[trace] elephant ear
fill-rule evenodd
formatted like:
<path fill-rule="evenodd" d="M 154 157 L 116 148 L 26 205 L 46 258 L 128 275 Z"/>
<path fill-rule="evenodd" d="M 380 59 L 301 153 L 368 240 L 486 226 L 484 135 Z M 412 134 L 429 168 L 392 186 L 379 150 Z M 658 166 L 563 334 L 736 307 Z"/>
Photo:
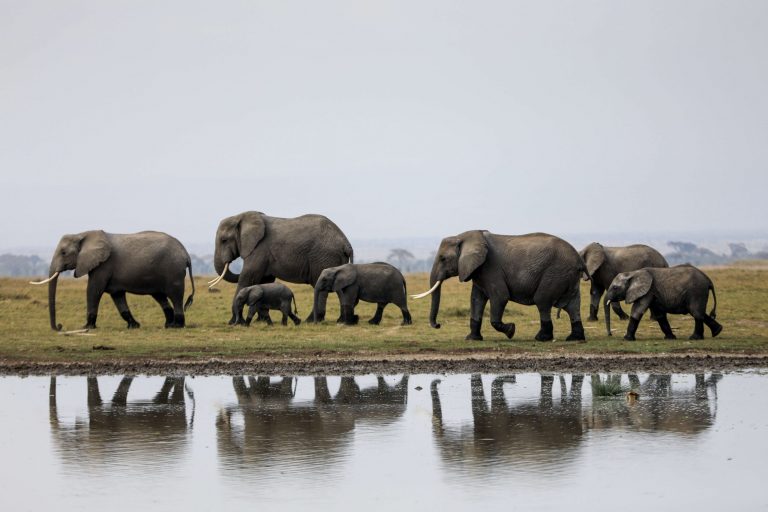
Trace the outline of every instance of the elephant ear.
<path fill-rule="evenodd" d="M 635 273 L 630 280 L 625 299 L 628 304 L 632 303 L 646 295 L 650 290 L 653 279 L 650 273 L 644 270 L 642 270 Z"/>
<path fill-rule="evenodd" d="M 596 271 L 602 266 L 605 261 L 605 250 L 599 243 L 592 243 L 585 251 L 584 258 L 589 276 L 593 276 Z"/>
<path fill-rule="evenodd" d="M 460 236 L 461 240 L 458 264 L 459 280 L 463 282 L 467 281 L 471 275 L 485 260 L 487 256 L 488 248 L 487 243 L 481 231 L 471 231 Z"/>
<path fill-rule="evenodd" d="M 333 289 L 334 293 L 340 291 L 356 282 L 357 276 L 357 271 L 349 264 L 341 267 L 335 274 Z"/>
<path fill-rule="evenodd" d="M 247 212 L 242 215 L 239 224 L 239 246 L 240 256 L 244 258 L 254 251 L 259 242 L 265 235 L 265 224 L 261 212 Z"/>
<path fill-rule="evenodd" d="M 111 245 L 106 235 L 102 230 L 92 231 L 84 233 L 81 240 L 74 273 L 74 277 L 80 277 L 87 274 L 109 258 L 111 251 Z"/>

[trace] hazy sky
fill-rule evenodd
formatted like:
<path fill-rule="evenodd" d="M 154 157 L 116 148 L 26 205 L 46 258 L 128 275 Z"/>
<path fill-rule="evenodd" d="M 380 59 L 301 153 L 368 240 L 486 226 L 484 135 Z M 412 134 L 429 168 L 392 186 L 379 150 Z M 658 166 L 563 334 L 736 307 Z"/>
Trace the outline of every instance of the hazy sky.
<path fill-rule="evenodd" d="M 478 227 L 508 234 L 541 230 L 556 233 L 651 231 L 764 230 L 768 227 L 768 13 L 767 1 L 443 1 L 220 1 L 0 1 L 0 166 L 2 247 L 55 245 L 61 234 L 95 228 L 121 233 L 157 228 L 190 243 L 211 242 L 220 218 L 251 209 L 282 217 L 311 212 L 327 214 L 352 238 L 443 236 Z"/>

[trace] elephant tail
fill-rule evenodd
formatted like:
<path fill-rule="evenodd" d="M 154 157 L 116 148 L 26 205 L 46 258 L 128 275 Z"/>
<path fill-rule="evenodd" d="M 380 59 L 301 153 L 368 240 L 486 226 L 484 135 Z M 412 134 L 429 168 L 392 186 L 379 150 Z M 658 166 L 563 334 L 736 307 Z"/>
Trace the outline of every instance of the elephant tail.
<path fill-rule="evenodd" d="M 716 312 L 717 302 L 715 290 L 714 286 L 710 282 L 709 289 L 710 290 L 711 290 L 714 302 L 713 308 L 710 312 L 709 314 L 712 319 L 716 319 Z"/>
<path fill-rule="evenodd" d="M 292 296 L 292 297 L 294 308 L 294 314 L 298 315 L 297 303 L 296 302 L 295 295 Z"/>
<path fill-rule="evenodd" d="M 348 263 L 354 263 L 354 251 L 351 245 L 348 242 L 344 249 L 344 253 L 345 255 L 348 259 Z"/>
<path fill-rule="evenodd" d="M 191 261 L 189 258 L 187 262 L 187 266 L 189 273 L 189 279 L 190 277 L 192 291 L 190 295 L 187 299 L 184 305 L 184 312 L 192 305 L 195 292 L 195 284 L 193 276 L 192 269 Z"/>

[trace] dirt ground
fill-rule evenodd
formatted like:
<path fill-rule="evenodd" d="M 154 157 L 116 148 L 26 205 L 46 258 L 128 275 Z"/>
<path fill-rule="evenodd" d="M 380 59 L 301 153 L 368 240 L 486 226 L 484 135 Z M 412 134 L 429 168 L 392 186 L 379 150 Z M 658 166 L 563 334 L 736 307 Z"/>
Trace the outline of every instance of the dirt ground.
<path fill-rule="evenodd" d="M 193 362 L 177 360 L 161 361 L 141 360 L 98 362 L 34 362 L 0 361 L 0 375 L 121 375 L 126 374 L 159 375 L 290 375 L 294 376 L 309 375 L 419 374 L 539 372 L 566 373 L 606 373 L 631 372 L 656 373 L 687 373 L 717 371 L 736 371 L 745 369 L 768 368 L 768 355 L 742 355 L 738 354 L 696 355 L 582 355 L 578 356 L 538 355 L 502 356 L 484 353 L 462 353 L 458 354 L 420 355 L 393 355 L 386 358 L 357 356 L 353 358 L 318 355 L 311 357 L 293 357 L 283 356 L 255 359 L 215 359 Z"/>

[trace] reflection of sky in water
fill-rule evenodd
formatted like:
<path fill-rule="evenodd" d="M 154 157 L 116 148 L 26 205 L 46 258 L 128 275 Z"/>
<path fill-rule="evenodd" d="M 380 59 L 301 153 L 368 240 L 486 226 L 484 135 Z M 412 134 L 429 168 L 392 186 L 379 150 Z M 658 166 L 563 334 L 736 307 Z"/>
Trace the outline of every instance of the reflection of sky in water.
<path fill-rule="evenodd" d="M 473 507 L 536 509 L 561 505 L 579 509 L 621 504 L 622 509 L 691 505 L 749 507 L 768 504 L 761 485 L 762 464 L 768 454 L 768 401 L 760 391 L 768 377 L 755 373 L 727 374 L 718 382 L 708 374 L 701 380 L 692 375 L 651 378 L 639 375 L 643 388 L 639 402 L 629 405 L 624 398 L 591 398 L 591 376 L 584 376 L 580 391 L 578 379 L 522 374 L 514 380 L 464 375 L 442 376 L 433 393 L 433 376 L 338 378 L 259 379 L 137 377 L 132 380 L 115 377 L 57 379 L 55 403 L 49 400 L 49 378 L 0 378 L 0 406 L 4 412 L 0 430 L 0 506 L 1 510 L 99 508 L 118 510 L 218 509 L 223 505 L 275 504 L 292 511 L 312 506 L 345 510 L 426 507 L 457 511 Z"/>

